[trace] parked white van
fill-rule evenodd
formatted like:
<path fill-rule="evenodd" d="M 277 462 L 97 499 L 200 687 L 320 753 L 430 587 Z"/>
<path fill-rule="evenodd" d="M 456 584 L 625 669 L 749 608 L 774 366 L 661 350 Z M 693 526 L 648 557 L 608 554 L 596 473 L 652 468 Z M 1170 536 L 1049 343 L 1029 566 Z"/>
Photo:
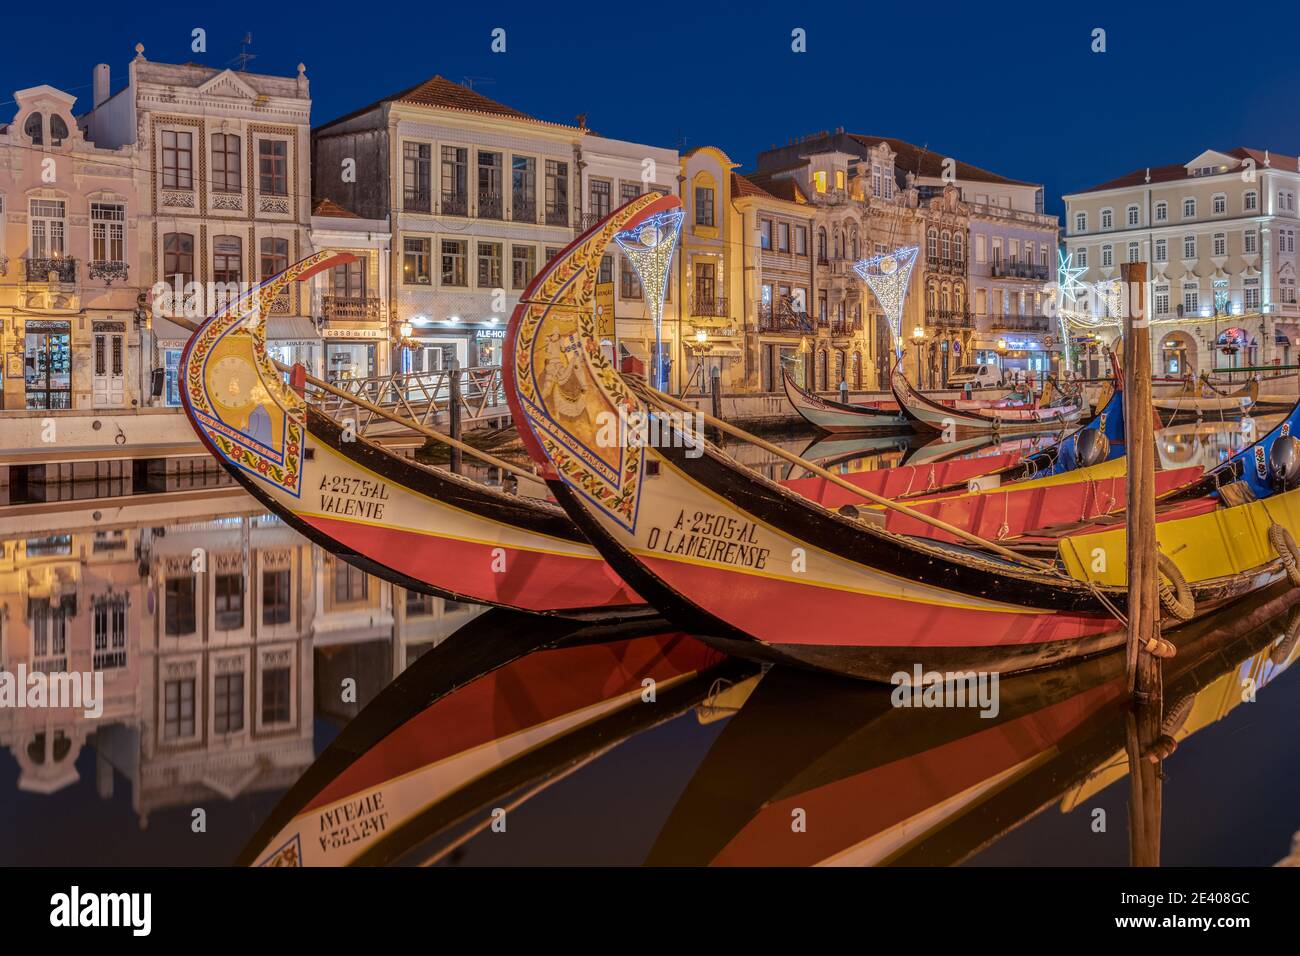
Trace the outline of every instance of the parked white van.
<path fill-rule="evenodd" d="M 969 385 L 973 389 L 992 388 L 1001 386 L 1001 370 L 995 365 L 970 365 L 960 367 L 948 377 L 948 388 L 963 389 Z"/>

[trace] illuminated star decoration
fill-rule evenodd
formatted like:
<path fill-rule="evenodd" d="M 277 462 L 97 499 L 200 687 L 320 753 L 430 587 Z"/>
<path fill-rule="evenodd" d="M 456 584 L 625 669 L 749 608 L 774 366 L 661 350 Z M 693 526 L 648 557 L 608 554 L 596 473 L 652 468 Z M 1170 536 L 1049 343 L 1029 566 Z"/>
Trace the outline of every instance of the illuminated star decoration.
<path fill-rule="evenodd" d="M 1072 253 L 1068 254 L 1058 250 L 1058 273 L 1056 303 L 1058 322 L 1060 326 L 1065 363 L 1067 367 L 1072 367 L 1072 342 L 1071 329 L 1065 314 L 1065 300 L 1068 296 L 1071 303 L 1075 303 L 1084 286 L 1078 278 L 1086 272 L 1086 268 L 1072 266 Z"/>
<path fill-rule="evenodd" d="M 1058 277 L 1057 286 L 1060 293 L 1058 308 L 1064 308 L 1064 299 L 1068 298 L 1073 304 L 1084 290 L 1084 285 L 1078 278 L 1087 271 L 1087 267 L 1072 267 L 1073 253 L 1067 254 L 1058 250 Z"/>
<path fill-rule="evenodd" d="M 656 388 L 664 388 L 662 353 L 662 321 L 672 259 L 680 233 L 684 212 L 679 208 L 650 215 L 634 228 L 617 234 L 613 239 L 632 263 L 644 290 L 645 299 L 654 324 L 656 344 L 653 381 Z"/>
<path fill-rule="evenodd" d="M 910 278 L 919 250 L 919 246 L 907 246 L 854 263 L 853 268 L 871 290 L 886 314 L 893 336 L 896 356 L 902 354 L 901 321 Z"/>

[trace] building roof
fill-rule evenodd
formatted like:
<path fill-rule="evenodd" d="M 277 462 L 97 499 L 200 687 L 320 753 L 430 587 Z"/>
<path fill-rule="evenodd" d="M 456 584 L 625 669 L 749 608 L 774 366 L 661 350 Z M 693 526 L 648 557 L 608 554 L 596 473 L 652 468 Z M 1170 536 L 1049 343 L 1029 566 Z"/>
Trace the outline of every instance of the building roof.
<path fill-rule="evenodd" d="M 849 137 L 867 147 L 872 147 L 884 141 L 896 154 L 895 166 L 905 172 L 912 172 L 921 177 L 942 178 L 944 174 L 944 163 L 949 157 L 941 152 L 918 146 L 903 140 L 887 137 L 873 137 L 850 132 Z M 954 158 L 955 166 L 953 171 L 958 180 L 1033 187 L 1039 184 L 1011 179 Z"/>
<path fill-rule="evenodd" d="M 776 177 L 767 172 L 743 174 L 732 172 L 732 193 L 738 197 L 757 196 L 777 199 L 794 203 L 806 203 L 808 199 L 792 177 Z"/>
<path fill-rule="evenodd" d="M 1163 183 L 1196 178 L 1188 170 L 1188 163 L 1176 163 L 1155 167 L 1143 167 L 1111 180 L 1079 190 L 1070 195 L 1145 185 L 1149 183 Z M 1300 163 L 1296 157 L 1245 147 L 1237 147 L 1223 151 L 1223 155 L 1239 160 L 1238 166 L 1247 159 L 1253 160 L 1257 169 L 1270 168 L 1293 172 L 1300 171 Z"/>
<path fill-rule="evenodd" d="M 334 201 L 327 199 L 316 199 L 313 204 L 311 214 L 315 216 L 358 219 L 363 218 Z"/>
<path fill-rule="evenodd" d="M 386 103 L 401 103 L 425 106 L 476 114 L 502 116 L 552 126 L 565 126 L 569 125 L 539 119 L 487 97 L 467 87 L 449 80 L 438 74 L 419 84 L 386 96 L 361 108 L 327 122 L 317 129 L 323 129 L 340 122 L 366 113 Z"/>

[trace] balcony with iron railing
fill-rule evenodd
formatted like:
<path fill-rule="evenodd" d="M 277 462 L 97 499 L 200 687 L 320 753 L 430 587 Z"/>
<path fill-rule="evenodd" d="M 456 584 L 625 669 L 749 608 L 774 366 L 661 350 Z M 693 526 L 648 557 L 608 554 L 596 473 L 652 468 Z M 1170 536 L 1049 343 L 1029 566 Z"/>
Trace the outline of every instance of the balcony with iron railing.
<path fill-rule="evenodd" d="M 568 209 L 567 205 L 559 204 L 547 204 L 545 208 L 545 224 L 549 226 L 556 226 L 567 227 L 569 223 Z"/>
<path fill-rule="evenodd" d="M 785 304 L 773 305 L 759 305 L 758 310 L 758 331 L 766 333 L 779 333 L 804 334 L 813 331 L 813 324 L 809 315 L 804 311 L 795 309 Z"/>
<path fill-rule="evenodd" d="M 930 271 L 949 273 L 964 273 L 966 268 L 966 260 L 962 258 L 940 257 L 927 257 L 927 266 Z"/>
<path fill-rule="evenodd" d="M 536 200 L 515 195 L 512 201 L 511 216 L 512 222 L 537 223 L 537 205 Z"/>
<path fill-rule="evenodd" d="M 927 318 L 930 325 L 942 328 L 961 329 L 971 329 L 974 325 L 972 313 L 968 310 L 940 309 L 928 312 Z"/>
<path fill-rule="evenodd" d="M 478 217 L 482 219 L 499 220 L 504 220 L 504 199 L 501 194 L 484 192 L 479 192 L 477 199 L 477 205 Z"/>
<path fill-rule="evenodd" d="M 28 257 L 24 259 L 26 282 L 44 282 L 75 283 L 77 259 L 66 256 L 54 257 Z"/>
<path fill-rule="evenodd" d="M 443 194 L 439 204 L 439 211 L 441 215 L 450 216 L 469 216 L 469 199 L 467 194 Z"/>
<path fill-rule="evenodd" d="M 327 294 L 321 298 L 322 314 L 327 321 L 361 321 L 376 322 L 382 320 L 382 301 L 376 296 L 347 296 Z"/>
<path fill-rule="evenodd" d="M 1007 261 L 995 260 L 990 263 L 990 275 L 995 278 L 1018 278 L 1041 281 L 1048 281 L 1048 266 L 1011 260 Z"/>
<path fill-rule="evenodd" d="M 432 210 L 432 204 L 430 194 L 412 194 L 408 193 L 404 195 L 402 208 L 404 212 L 429 214 Z"/>
<path fill-rule="evenodd" d="M 697 294 L 692 296 L 689 304 L 690 315 L 704 317 L 725 317 L 729 315 L 727 298 L 712 296 L 704 294 Z"/>
<path fill-rule="evenodd" d="M 92 279 L 101 279 L 110 285 L 113 281 L 124 281 L 128 278 L 129 268 L 126 262 L 114 260 L 92 260 L 87 263 L 87 276 Z"/>
<path fill-rule="evenodd" d="M 829 324 L 832 337 L 842 337 L 851 336 L 862 330 L 862 321 L 860 318 L 854 319 L 845 319 L 833 318 Z"/>
<path fill-rule="evenodd" d="M 993 315 L 990 320 L 990 328 L 996 331 L 1004 331 L 1038 333 L 1048 333 L 1051 329 L 1051 323 L 1047 317 L 1030 315 Z"/>

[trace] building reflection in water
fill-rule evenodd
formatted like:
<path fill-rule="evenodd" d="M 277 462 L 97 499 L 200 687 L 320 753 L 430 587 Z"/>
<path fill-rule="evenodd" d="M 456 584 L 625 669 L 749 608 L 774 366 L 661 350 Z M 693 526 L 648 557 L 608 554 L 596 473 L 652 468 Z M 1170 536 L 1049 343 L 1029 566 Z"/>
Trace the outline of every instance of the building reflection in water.
<path fill-rule="evenodd" d="M 254 794 L 282 792 L 313 762 L 321 738 L 352 716 L 406 665 L 480 612 L 478 608 L 411 593 L 370 577 L 313 545 L 233 491 L 222 501 L 205 496 L 148 508 L 149 517 L 115 524 L 110 516 L 133 509 L 35 512 L 17 519 L 24 532 L 0 538 L 0 670 L 104 672 L 103 714 L 89 719 L 81 709 L 0 708 L 0 786 L 5 761 L 17 761 L 17 791 L 48 796 L 93 785 L 85 768 L 94 767 L 93 791 L 107 802 L 123 780 L 130 789 L 130 805 L 142 830 L 158 809 L 204 807 Z M 347 679 L 355 681 L 355 695 L 344 693 Z"/>

